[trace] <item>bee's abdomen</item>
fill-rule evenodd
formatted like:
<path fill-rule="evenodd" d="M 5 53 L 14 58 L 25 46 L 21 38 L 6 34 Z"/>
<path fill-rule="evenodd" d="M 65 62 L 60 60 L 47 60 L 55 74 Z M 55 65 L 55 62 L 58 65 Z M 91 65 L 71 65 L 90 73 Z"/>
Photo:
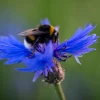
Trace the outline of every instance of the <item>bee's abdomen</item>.
<path fill-rule="evenodd" d="M 27 36 L 25 37 L 26 41 L 27 42 L 31 44 L 33 44 L 35 40 L 35 39 L 30 38 L 30 36 Z"/>

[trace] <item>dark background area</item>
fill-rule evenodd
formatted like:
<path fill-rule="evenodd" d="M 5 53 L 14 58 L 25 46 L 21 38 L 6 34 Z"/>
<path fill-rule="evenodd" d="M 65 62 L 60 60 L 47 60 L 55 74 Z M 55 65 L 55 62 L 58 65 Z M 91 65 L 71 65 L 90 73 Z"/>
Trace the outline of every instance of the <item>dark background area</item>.
<path fill-rule="evenodd" d="M 96 29 L 92 32 L 100 36 L 100 1 L 98 0 L 0 0 L 0 35 L 7 35 L 11 34 L 24 41 L 16 35 L 19 33 L 27 29 L 36 27 L 39 23 L 41 18 L 42 19 L 48 17 L 52 25 L 59 25 L 60 27 L 60 38 L 61 42 L 65 40 L 70 38 L 79 26 L 85 27 L 83 26 L 88 23 L 92 23 L 93 25 L 97 25 Z M 100 100 L 100 48 L 100 42 L 92 46 L 96 48 L 97 50 L 87 54 L 83 56 L 80 60 L 82 64 L 80 65 L 77 63 L 73 57 L 67 60 L 66 62 L 62 63 L 62 66 L 65 70 L 66 76 L 65 74 L 65 79 L 62 83 L 62 86 L 65 94 L 67 98 L 67 100 Z M 4 61 L 0 61 L 0 100 L 58 100 L 58 97 L 52 85 L 50 85 L 46 84 L 39 79 L 34 83 L 33 84 L 32 79 L 34 74 L 32 73 L 22 73 L 15 70 L 14 69 L 14 68 L 19 67 L 23 67 L 23 64 L 11 65 L 3 65 Z"/>

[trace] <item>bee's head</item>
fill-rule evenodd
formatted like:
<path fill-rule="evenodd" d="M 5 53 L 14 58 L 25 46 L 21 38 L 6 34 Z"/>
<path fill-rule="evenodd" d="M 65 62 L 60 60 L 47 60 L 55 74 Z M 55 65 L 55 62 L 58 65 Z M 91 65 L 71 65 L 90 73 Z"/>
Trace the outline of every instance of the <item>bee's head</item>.
<path fill-rule="evenodd" d="M 52 40 L 54 43 L 58 41 L 59 32 L 55 31 L 54 32 L 52 36 Z"/>
<path fill-rule="evenodd" d="M 52 36 L 52 40 L 54 43 L 58 41 L 59 32 L 57 31 L 59 31 L 59 27 L 58 26 L 56 27 L 50 26 L 50 32 Z"/>

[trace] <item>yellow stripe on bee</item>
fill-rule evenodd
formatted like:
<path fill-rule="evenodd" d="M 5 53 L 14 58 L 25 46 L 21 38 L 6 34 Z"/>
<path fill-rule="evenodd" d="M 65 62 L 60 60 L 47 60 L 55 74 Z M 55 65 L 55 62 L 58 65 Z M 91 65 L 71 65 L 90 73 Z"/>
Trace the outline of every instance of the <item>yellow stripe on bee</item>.
<path fill-rule="evenodd" d="M 53 26 L 50 26 L 50 35 L 52 35 L 55 29 Z"/>
<path fill-rule="evenodd" d="M 28 36 L 31 40 L 35 40 L 35 37 L 33 36 Z"/>

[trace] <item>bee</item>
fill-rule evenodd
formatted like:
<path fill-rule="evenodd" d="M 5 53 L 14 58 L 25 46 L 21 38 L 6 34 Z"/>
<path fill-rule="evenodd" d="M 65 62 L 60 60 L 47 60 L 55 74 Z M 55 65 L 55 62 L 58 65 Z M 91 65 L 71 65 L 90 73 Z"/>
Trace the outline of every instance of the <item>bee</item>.
<path fill-rule="evenodd" d="M 24 37 L 24 44 L 27 48 L 31 49 L 29 48 L 34 48 L 33 53 L 34 54 L 36 50 L 40 52 L 44 52 L 44 50 L 45 50 L 43 45 L 47 44 L 45 45 L 47 45 L 50 40 L 54 43 L 58 43 L 58 37 L 59 33 L 57 29 L 51 25 L 47 24 L 43 24 L 39 26 L 39 27 L 31 29 L 29 29 L 23 32 L 19 33 L 19 35 Z M 39 49 L 40 44 L 42 44 L 43 51 L 42 49 L 42 51 L 40 50 Z"/>

